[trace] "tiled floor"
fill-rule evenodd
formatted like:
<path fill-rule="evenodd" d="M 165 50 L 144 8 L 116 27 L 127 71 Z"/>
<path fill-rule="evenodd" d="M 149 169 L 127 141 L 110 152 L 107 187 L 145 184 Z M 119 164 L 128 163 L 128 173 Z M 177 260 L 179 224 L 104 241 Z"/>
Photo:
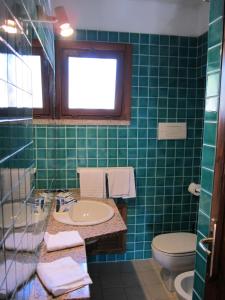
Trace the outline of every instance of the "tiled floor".
<path fill-rule="evenodd" d="M 90 264 L 88 267 L 89 273 L 93 281 L 93 285 L 91 287 L 91 300 L 177 300 L 175 293 L 169 293 L 162 284 L 159 273 L 159 268 L 153 260 L 139 260 L 137 261 L 114 263 L 106 263 Z"/>

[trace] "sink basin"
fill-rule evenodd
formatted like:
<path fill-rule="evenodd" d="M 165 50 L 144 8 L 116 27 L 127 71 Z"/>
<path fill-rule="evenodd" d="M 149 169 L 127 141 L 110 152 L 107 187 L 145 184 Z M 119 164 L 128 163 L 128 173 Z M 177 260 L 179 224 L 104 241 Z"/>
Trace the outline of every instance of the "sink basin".
<path fill-rule="evenodd" d="M 68 211 L 62 212 L 54 212 L 53 216 L 56 221 L 66 224 L 73 225 L 83 226 L 100 224 L 105 222 L 109 220 L 113 217 L 114 213 L 114 209 L 110 206 L 104 203 L 99 201 L 89 200 L 82 200 L 71 205 Z"/>

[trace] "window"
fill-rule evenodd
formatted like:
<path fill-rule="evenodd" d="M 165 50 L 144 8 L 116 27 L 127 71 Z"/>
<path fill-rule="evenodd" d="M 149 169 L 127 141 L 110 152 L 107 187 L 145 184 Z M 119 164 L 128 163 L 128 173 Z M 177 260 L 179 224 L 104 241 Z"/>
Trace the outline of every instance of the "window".
<path fill-rule="evenodd" d="M 114 44 L 106 43 L 84 42 L 58 41 L 56 48 L 56 75 L 57 113 L 57 118 L 90 119 L 107 119 L 129 120 L 130 116 L 130 96 L 131 74 L 131 46 L 127 44 Z"/>
<path fill-rule="evenodd" d="M 68 99 L 68 103 L 69 109 L 114 109 L 115 107 L 116 76 L 117 63 L 117 59 L 112 59 L 84 57 L 69 57 L 68 62 L 69 69 L 68 72 L 68 88 L 69 92 Z"/>
<path fill-rule="evenodd" d="M 32 84 L 33 108 L 38 109 L 42 109 L 43 107 L 43 97 L 42 78 L 41 58 L 41 56 L 39 55 L 23 55 L 23 59 L 29 67 L 31 69 L 32 75 L 32 81 L 31 79 Z"/>
<path fill-rule="evenodd" d="M 32 55 L 23 56 L 24 60 L 30 68 L 32 72 L 32 83 L 33 105 L 33 111 L 34 117 L 39 118 L 47 118 L 51 117 L 51 109 L 53 98 L 54 92 L 54 79 L 53 72 L 51 68 L 50 64 L 44 54 L 41 46 L 37 40 L 34 40 L 32 47 Z"/>

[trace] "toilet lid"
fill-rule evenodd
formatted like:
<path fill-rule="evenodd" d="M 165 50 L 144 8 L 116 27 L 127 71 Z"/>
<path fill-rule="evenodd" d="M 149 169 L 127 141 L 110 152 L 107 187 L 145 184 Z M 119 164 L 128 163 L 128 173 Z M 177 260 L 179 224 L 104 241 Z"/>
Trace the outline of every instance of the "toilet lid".
<path fill-rule="evenodd" d="M 178 232 L 180 233 L 173 233 L 161 234 L 155 237 L 152 242 L 153 247 L 154 247 L 159 250 L 166 253 L 175 254 L 183 253 L 194 252 L 196 248 L 196 240 L 197 238 L 195 234 L 183 232 Z"/>

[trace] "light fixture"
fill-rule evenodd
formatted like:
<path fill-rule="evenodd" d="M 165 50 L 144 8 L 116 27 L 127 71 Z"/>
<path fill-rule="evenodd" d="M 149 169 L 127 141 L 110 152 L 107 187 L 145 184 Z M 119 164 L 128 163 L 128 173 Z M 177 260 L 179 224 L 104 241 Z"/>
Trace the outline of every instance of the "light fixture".
<path fill-rule="evenodd" d="M 74 32 L 73 28 L 71 27 L 69 23 L 65 23 L 59 26 L 60 30 L 60 34 L 62 37 L 66 37 L 71 36 Z"/>
<path fill-rule="evenodd" d="M 62 6 L 55 7 L 55 16 L 49 16 L 45 14 L 42 6 L 38 5 L 37 8 L 37 12 L 38 20 L 32 20 L 32 22 L 49 23 L 55 24 L 54 25 L 57 33 L 64 37 L 68 37 L 72 35 L 74 32 L 74 31 L 69 22 L 68 17 L 66 13 L 65 8 Z"/>
<path fill-rule="evenodd" d="M 57 21 L 58 19 L 57 25 L 59 29 L 59 34 L 64 37 L 66 37 L 71 36 L 74 32 L 74 31 L 69 22 L 68 17 L 65 10 L 63 6 L 59 6 L 55 8 L 55 14 Z"/>
<path fill-rule="evenodd" d="M 38 5 L 36 6 L 37 12 L 37 19 L 26 19 L 22 12 L 24 12 L 23 11 L 20 4 L 16 3 L 13 7 L 15 14 L 20 22 L 17 23 L 43 23 L 54 24 L 55 29 L 57 33 L 64 37 L 68 37 L 72 35 L 74 31 L 70 24 L 65 10 L 63 6 L 59 6 L 55 8 L 55 16 L 50 16 L 46 15 L 42 6 Z M 14 20 L 10 19 L 6 19 L 4 23 L 0 26 L 5 32 L 10 33 L 14 33 L 14 34 L 18 33 L 18 25 L 22 25 L 21 24 L 17 24 Z"/>
<path fill-rule="evenodd" d="M 4 24 L 1 25 L 0 28 L 2 28 L 5 32 L 10 34 L 14 34 L 18 33 L 18 30 L 17 25 L 15 21 L 11 19 L 6 19 L 4 23 Z"/>

